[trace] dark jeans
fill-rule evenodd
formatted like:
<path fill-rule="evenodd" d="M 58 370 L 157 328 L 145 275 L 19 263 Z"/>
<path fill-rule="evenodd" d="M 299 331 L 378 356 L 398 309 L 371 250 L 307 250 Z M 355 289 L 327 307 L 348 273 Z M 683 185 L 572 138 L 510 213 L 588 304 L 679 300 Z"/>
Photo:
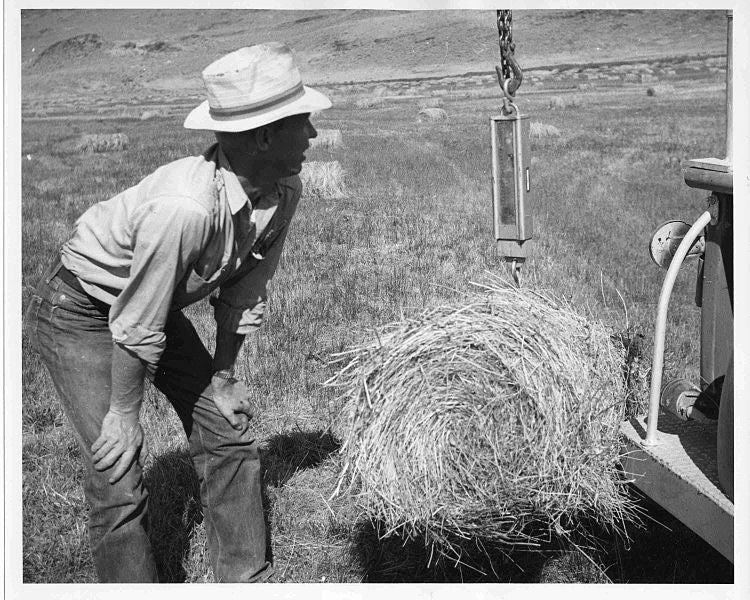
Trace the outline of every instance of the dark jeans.
<path fill-rule="evenodd" d="M 108 325 L 107 307 L 59 279 L 56 264 L 40 282 L 27 312 L 27 331 L 46 364 L 66 414 L 76 432 L 87 471 L 84 491 L 91 508 L 89 520 L 90 543 L 100 582 L 157 582 L 158 578 L 148 532 L 148 492 L 144 486 L 141 463 L 136 462 L 118 483 L 108 484 L 108 471 L 100 472 L 93 469 L 91 446 L 99 435 L 102 421 L 108 410 L 111 385 L 111 359 L 113 343 Z M 165 327 L 166 349 L 156 369 L 148 376 L 175 408 L 188 437 L 190 453 L 198 476 L 211 563 L 216 581 L 237 582 L 264 581 L 271 575 L 272 567 L 266 560 L 266 533 L 261 497 L 260 461 L 257 446 L 250 431 L 240 436 L 219 412 L 211 397 L 211 358 L 189 320 L 180 312 L 172 312 Z"/>

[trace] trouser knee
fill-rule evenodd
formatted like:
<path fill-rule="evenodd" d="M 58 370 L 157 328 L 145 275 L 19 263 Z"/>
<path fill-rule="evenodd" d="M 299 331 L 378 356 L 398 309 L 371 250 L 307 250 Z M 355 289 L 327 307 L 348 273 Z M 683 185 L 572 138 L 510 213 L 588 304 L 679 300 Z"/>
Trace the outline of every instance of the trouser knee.
<path fill-rule="evenodd" d="M 145 529 L 146 524 L 148 501 L 148 493 L 143 482 L 142 471 L 136 462 L 119 481 L 113 484 L 109 483 L 110 471 L 99 472 L 90 467 L 84 487 L 85 496 L 90 506 L 89 528 L 92 544 L 96 544 L 105 536 L 124 527 L 134 526 Z"/>
<path fill-rule="evenodd" d="M 239 468 L 240 464 L 244 468 L 255 468 L 259 465 L 260 459 L 257 443 L 253 438 L 246 439 L 214 439 L 207 443 L 205 439 L 196 443 L 191 442 L 191 455 L 200 479 L 214 472 L 235 468 Z"/>

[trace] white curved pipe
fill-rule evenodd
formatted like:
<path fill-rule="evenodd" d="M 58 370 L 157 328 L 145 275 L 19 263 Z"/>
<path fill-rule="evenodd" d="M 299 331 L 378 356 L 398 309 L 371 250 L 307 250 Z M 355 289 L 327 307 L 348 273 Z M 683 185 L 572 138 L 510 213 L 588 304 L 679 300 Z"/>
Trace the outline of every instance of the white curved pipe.
<path fill-rule="evenodd" d="M 656 438 L 663 369 L 667 310 L 673 287 L 678 273 L 691 247 L 711 220 L 711 212 L 705 211 L 687 232 L 678 247 L 668 269 L 662 288 L 658 304 L 654 338 L 654 345 L 651 374 L 651 378 L 646 440 L 642 443 L 647 446 L 657 444 Z"/>

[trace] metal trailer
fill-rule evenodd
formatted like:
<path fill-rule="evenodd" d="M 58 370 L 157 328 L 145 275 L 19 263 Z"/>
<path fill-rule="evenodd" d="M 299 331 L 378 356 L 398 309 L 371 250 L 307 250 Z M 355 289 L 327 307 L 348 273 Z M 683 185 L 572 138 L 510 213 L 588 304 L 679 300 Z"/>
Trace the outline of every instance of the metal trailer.
<path fill-rule="evenodd" d="M 734 539 L 733 470 L 733 248 L 732 225 L 732 11 L 727 12 L 727 38 L 726 159 L 709 158 L 690 160 L 683 164 L 683 175 L 687 186 L 711 191 L 708 208 L 692 226 L 675 220 L 664 224 L 653 236 L 650 255 L 659 266 L 668 268 L 658 304 L 648 414 L 622 423 L 623 455 L 621 462 L 624 472 L 643 493 L 662 506 L 732 562 Z M 514 95 L 522 80 L 522 73 L 513 55 L 511 10 L 498 11 L 497 16 L 502 64 L 496 70 L 504 96 L 502 114 L 490 118 L 495 239 L 506 261 L 511 262 L 513 278 L 520 285 L 520 267 L 525 261 L 532 232 L 531 215 L 532 198 L 527 119 L 514 104 Z M 701 310 L 700 387 L 686 380 L 673 381 L 661 388 L 667 309 L 676 276 L 686 257 L 699 260 L 696 301 Z M 719 407 L 716 411 L 707 410 L 712 404 Z"/>
<path fill-rule="evenodd" d="M 626 455 L 622 462 L 623 469 L 633 477 L 634 485 L 671 513 L 732 562 L 734 558 L 733 458 L 734 454 L 733 421 L 733 231 L 732 106 L 732 13 L 728 13 L 727 52 L 726 157 L 689 160 L 683 164 L 683 177 L 688 186 L 710 191 L 708 209 L 691 225 L 671 221 L 657 230 L 651 244 L 651 256 L 661 267 L 668 267 L 657 310 L 648 415 L 630 420 L 622 426 Z M 685 259 L 692 255 L 699 259 L 696 301 L 701 310 L 700 386 L 681 380 L 670 382 L 661 389 L 667 307 L 675 278 Z M 718 405 L 718 414 L 705 414 L 711 405 Z"/>

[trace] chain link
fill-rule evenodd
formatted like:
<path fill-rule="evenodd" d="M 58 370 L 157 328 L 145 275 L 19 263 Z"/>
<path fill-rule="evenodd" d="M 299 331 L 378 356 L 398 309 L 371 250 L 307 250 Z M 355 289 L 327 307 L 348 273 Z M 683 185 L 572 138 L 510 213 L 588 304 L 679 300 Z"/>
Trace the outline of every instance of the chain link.
<path fill-rule="evenodd" d="M 497 10 L 497 24 L 499 36 L 499 43 L 501 54 L 501 72 L 505 80 L 512 79 L 513 75 L 510 63 L 508 60 L 508 56 L 514 53 L 515 47 L 512 35 L 512 10 Z"/>
<path fill-rule="evenodd" d="M 516 92 L 520 86 L 523 78 L 523 74 L 521 69 L 514 57 L 515 45 L 512 34 L 512 10 L 497 10 L 497 24 L 501 57 L 500 66 L 496 67 L 499 83 L 507 100 L 512 102 Z"/>

